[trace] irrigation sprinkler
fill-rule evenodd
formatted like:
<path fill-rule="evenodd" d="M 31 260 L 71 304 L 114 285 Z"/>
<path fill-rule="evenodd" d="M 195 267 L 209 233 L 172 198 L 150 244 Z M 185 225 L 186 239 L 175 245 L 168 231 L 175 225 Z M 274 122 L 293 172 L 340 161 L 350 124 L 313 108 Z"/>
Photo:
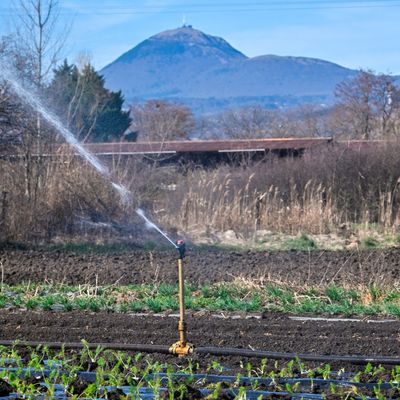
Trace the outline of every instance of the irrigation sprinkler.
<path fill-rule="evenodd" d="M 178 268 L 179 290 L 179 298 L 180 318 L 178 323 L 179 341 L 171 345 L 169 351 L 173 354 L 179 357 L 183 357 L 194 351 L 194 346 L 187 342 L 186 326 L 185 321 L 185 313 L 184 290 L 184 284 L 183 261 L 185 254 L 186 246 L 184 240 L 176 240 L 176 246 L 179 255 L 178 260 Z"/>
<path fill-rule="evenodd" d="M 187 342 L 185 318 L 184 286 L 183 260 L 185 256 L 186 246 L 184 241 L 180 239 L 174 243 L 168 235 L 164 232 L 155 224 L 147 218 L 143 211 L 140 208 L 135 211 L 145 222 L 147 227 L 157 230 L 157 231 L 175 247 L 178 252 L 178 269 L 179 291 L 179 298 L 180 318 L 178 323 L 179 341 L 171 345 L 169 349 L 169 352 L 179 357 L 183 357 L 190 353 L 193 353 L 194 347 L 193 345 Z"/>

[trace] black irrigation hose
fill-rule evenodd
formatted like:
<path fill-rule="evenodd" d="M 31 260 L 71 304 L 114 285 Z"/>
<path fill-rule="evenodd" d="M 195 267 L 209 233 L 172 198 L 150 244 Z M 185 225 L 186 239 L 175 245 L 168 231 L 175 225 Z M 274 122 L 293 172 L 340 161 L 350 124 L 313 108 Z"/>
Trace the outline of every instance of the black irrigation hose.
<path fill-rule="evenodd" d="M 326 355 L 278 352 L 233 348 L 205 347 L 196 347 L 194 351 L 197 354 L 206 354 L 218 356 L 232 356 L 277 359 L 293 359 L 297 357 L 303 361 L 330 362 L 341 362 L 355 364 L 373 364 L 400 365 L 400 358 L 396 357 L 364 356 L 336 355 Z M 0 346 L 36 347 L 42 345 L 52 349 L 59 349 L 63 347 L 66 349 L 81 349 L 86 348 L 95 349 L 98 347 L 114 350 L 119 350 L 136 351 L 150 353 L 154 353 L 171 354 L 169 346 L 161 345 L 132 344 L 118 343 L 96 343 L 84 344 L 80 342 L 71 342 L 67 343 L 57 342 L 23 341 L 0 340 Z"/>
<path fill-rule="evenodd" d="M 249 357 L 273 359 L 293 359 L 297 357 L 303 361 L 332 362 L 344 362 L 354 364 L 369 364 L 400 365 L 400 358 L 394 357 L 365 356 L 335 355 L 326 355 L 310 354 L 292 353 L 276 352 L 257 350 L 246 349 L 228 348 L 206 347 L 195 348 L 195 352 L 199 354 L 208 354 L 218 356 L 234 356 Z"/>

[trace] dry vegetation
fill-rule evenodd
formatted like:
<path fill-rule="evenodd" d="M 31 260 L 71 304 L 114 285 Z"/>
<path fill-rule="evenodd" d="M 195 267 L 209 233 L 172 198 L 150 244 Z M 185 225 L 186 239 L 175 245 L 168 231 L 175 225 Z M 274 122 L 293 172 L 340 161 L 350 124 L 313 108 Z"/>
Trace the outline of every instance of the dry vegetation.
<path fill-rule="evenodd" d="M 163 220 L 171 224 L 178 224 L 179 228 L 186 230 L 195 227 L 225 231 L 231 229 L 250 238 L 255 230 L 264 229 L 295 234 L 299 232 L 317 234 L 340 232 L 346 233 L 355 224 L 369 225 L 373 224 L 382 231 L 397 232 L 400 222 L 398 193 L 400 164 L 398 157 L 398 144 L 392 144 L 361 151 L 348 150 L 339 147 L 308 154 L 302 158 L 286 159 L 272 159 L 264 163 L 251 167 L 241 168 L 221 167 L 213 171 L 195 170 L 188 173 L 180 183 L 172 197 Z"/>
<path fill-rule="evenodd" d="M 134 207 L 142 206 L 164 227 L 188 233 L 203 232 L 204 234 L 232 230 L 247 239 L 252 239 L 258 231 L 264 230 L 289 234 L 330 234 L 350 235 L 355 226 L 373 227 L 377 231 L 397 234 L 400 222 L 399 199 L 400 144 L 393 143 L 363 150 L 351 150 L 338 146 L 309 153 L 301 158 L 271 158 L 260 164 L 241 166 L 221 166 L 212 170 L 199 169 L 181 170 L 177 167 L 160 167 L 147 160 L 114 160 L 110 164 L 114 175 L 132 190 L 133 198 L 132 209 L 124 209 L 109 184 L 86 164 L 66 152 L 53 158 L 29 158 L 24 154 L 18 159 L 0 161 L 0 186 L 3 192 L 0 204 L 2 240 L 21 241 L 50 241 L 56 236 L 79 235 L 95 228 L 108 231 L 108 235 L 126 234 L 126 228 L 135 226 Z"/>

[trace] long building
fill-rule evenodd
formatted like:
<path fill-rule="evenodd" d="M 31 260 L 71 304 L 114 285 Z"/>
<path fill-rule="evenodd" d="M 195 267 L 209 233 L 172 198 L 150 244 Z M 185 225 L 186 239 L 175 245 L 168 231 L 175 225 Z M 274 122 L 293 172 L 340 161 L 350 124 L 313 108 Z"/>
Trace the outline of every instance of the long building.
<path fill-rule="evenodd" d="M 332 142 L 332 138 L 270 138 L 266 139 L 230 140 L 186 141 L 151 142 L 124 142 L 102 143 L 90 143 L 84 144 L 84 148 L 99 157 L 143 157 L 158 161 L 162 163 L 189 162 L 205 165 L 211 165 L 217 163 L 239 161 L 243 159 L 261 159 L 270 154 L 281 156 L 291 155 L 296 156 L 303 154 L 306 150 L 318 147 L 327 146 Z M 17 145 L 0 146 L 0 156 L 8 158 L 17 157 L 21 155 L 21 146 Z M 46 149 L 46 154 L 41 151 L 40 156 L 53 156 L 60 153 L 65 145 L 59 145 Z M 39 151 L 31 149 L 32 156 L 39 156 Z"/>

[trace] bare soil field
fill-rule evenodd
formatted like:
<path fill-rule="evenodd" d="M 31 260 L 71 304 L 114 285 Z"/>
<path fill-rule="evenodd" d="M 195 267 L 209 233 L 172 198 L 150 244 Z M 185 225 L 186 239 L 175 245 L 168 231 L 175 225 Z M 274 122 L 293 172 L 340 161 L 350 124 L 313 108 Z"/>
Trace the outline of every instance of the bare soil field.
<path fill-rule="evenodd" d="M 309 252 L 291 251 L 263 252 L 234 252 L 211 250 L 189 250 L 185 262 L 185 277 L 187 281 L 200 284 L 231 281 L 238 277 L 286 282 L 299 285 L 340 284 L 349 283 L 353 285 L 362 284 L 384 284 L 393 285 L 400 281 L 400 249 L 372 251 L 313 251 Z M 24 282 L 42 282 L 46 281 L 69 284 L 81 284 L 88 283 L 101 285 L 106 284 L 177 283 L 176 263 L 177 255 L 174 251 L 137 251 L 101 254 L 97 253 L 78 253 L 58 251 L 2 249 L 0 253 L 0 262 L 4 283 L 12 285 Z"/>
<path fill-rule="evenodd" d="M 187 317 L 188 339 L 198 346 L 235 347 L 248 349 L 253 348 L 274 351 L 336 355 L 367 355 L 400 356 L 400 320 L 379 323 L 366 321 L 354 322 L 326 321 L 299 321 L 290 319 L 289 315 L 269 313 L 261 319 L 228 319 L 216 318 L 210 315 L 192 314 Z M 90 342 L 107 342 L 170 345 L 177 340 L 177 318 L 168 316 L 138 316 L 133 314 L 65 312 L 36 312 L 0 310 L 0 340 L 29 340 L 75 342 L 84 339 Z"/>

